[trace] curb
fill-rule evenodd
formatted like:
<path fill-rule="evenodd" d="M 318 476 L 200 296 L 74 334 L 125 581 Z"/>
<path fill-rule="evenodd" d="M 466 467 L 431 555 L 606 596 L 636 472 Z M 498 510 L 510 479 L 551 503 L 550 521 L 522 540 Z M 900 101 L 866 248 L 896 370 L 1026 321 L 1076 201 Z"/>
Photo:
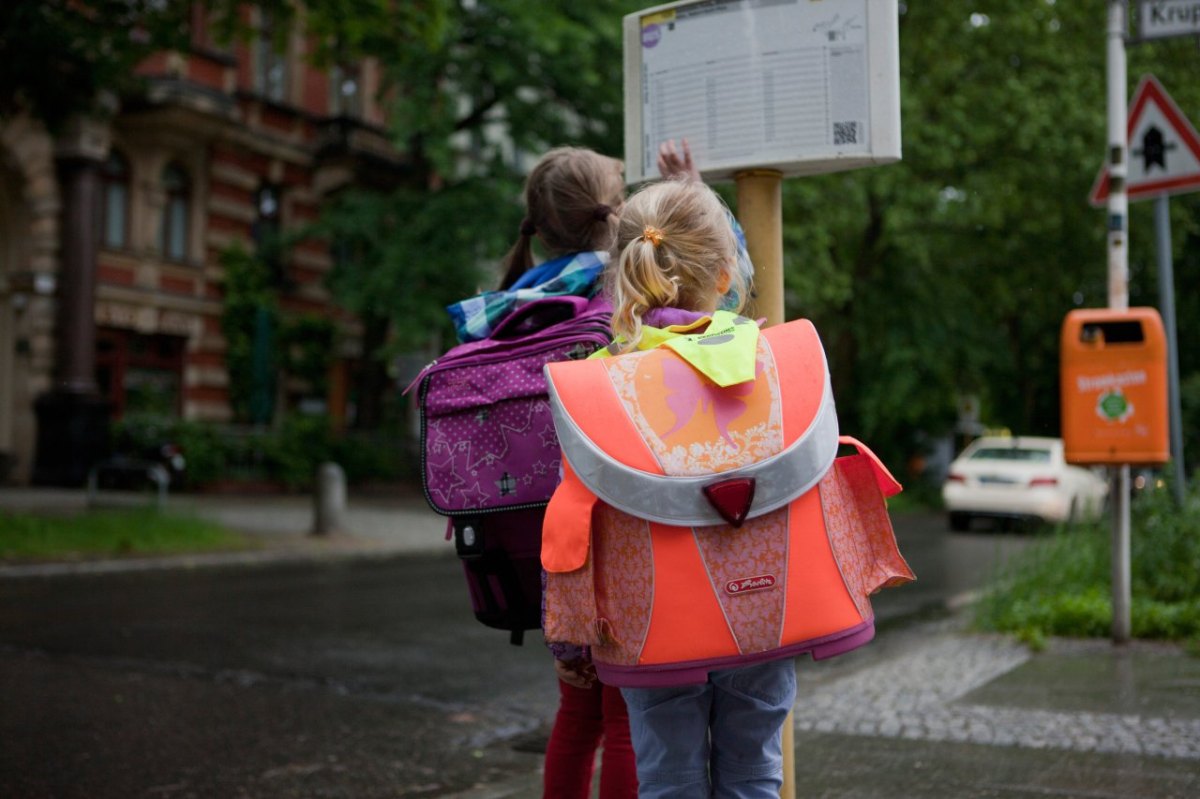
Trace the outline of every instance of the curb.
<path fill-rule="evenodd" d="M 102 575 L 142 572 L 256 566 L 278 564 L 319 562 L 323 561 L 383 559 L 401 556 L 439 556 L 447 553 L 432 549 L 406 549 L 369 542 L 365 543 L 339 541 L 328 544 L 314 543 L 309 546 L 239 552 L 218 552 L 180 555 L 115 558 L 75 561 L 63 561 L 0 565 L 0 580 Z"/>

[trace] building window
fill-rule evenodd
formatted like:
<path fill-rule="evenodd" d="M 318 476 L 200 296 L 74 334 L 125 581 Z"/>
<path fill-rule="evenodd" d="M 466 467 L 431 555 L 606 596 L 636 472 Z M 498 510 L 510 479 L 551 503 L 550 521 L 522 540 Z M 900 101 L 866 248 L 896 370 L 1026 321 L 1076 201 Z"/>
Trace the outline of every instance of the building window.
<path fill-rule="evenodd" d="M 277 26 L 270 14 L 263 12 L 262 19 L 254 49 L 254 87 L 256 91 L 271 101 L 282 103 L 288 100 L 288 69 L 285 45 L 282 51 L 279 46 Z"/>
<path fill-rule="evenodd" d="M 110 248 L 126 248 L 128 243 L 130 183 L 130 170 L 128 160 L 114 149 L 109 155 L 102 169 L 101 226 L 101 239 L 104 246 Z"/>
<path fill-rule="evenodd" d="M 161 180 L 165 201 L 161 222 L 159 244 L 164 257 L 173 261 L 182 262 L 187 259 L 190 198 L 190 187 L 187 174 L 178 164 L 171 163 L 164 169 Z"/>
<path fill-rule="evenodd" d="M 358 117 L 362 115 L 361 104 L 361 81 L 358 68 L 346 65 L 335 65 L 330 69 L 329 76 L 330 93 L 329 106 L 331 116 L 341 116 Z"/>
<path fill-rule="evenodd" d="M 96 344 L 96 379 L 101 392 L 111 403 L 113 418 L 120 419 L 128 415 L 179 416 L 182 408 L 182 383 L 186 338 L 166 335 L 144 335 L 122 329 L 98 328 Z"/>

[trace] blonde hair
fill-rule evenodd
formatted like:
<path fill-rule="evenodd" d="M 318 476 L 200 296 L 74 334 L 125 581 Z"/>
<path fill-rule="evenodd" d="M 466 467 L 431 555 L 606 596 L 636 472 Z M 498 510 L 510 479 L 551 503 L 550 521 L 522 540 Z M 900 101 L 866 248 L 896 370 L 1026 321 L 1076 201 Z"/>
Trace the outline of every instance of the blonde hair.
<path fill-rule="evenodd" d="M 555 257 L 573 252 L 611 249 L 615 236 L 617 211 L 623 200 L 625 191 L 621 162 L 584 148 L 562 147 L 551 150 L 540 159 L 527 178 L 524 193 L 526 216 L 521 225 L 520 236 L 504 259 L 505 274 L 500 287 L 506 289 L 533 265 L 532 240 L 536 233 L 549 254 Z"/>
<path fill-rule="evenodd" d="M 722 294 L 722 277 L 730 279 L 729 290 L 736 291 L 739 310 L 748 288 L 746 279 L 736 267 L 737 244 L 726 206 L 710 188 L 696 181 L 670 180 L 645 187 L 630 198 L 620 213 L 615 260 L 605 272 L 605 291 L 613 306 L 612 330 L 621 342 L 621 350 L 633 349 L 641 338 L 642 318 L 651 308 L 674 307 L 699 311 L 714 311 Z"/>

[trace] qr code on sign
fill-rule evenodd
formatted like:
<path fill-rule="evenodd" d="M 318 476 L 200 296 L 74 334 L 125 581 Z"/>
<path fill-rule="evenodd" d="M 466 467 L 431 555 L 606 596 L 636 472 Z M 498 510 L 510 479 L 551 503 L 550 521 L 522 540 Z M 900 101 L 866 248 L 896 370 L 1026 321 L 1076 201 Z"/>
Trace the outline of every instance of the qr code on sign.
<path fill-rule="evenodd" d="M 833 143 L 836 145 L 853 144 L 858 144 L 858 129 L 859 123 L 854 121 L 846 122 L 833 122 Z"/>

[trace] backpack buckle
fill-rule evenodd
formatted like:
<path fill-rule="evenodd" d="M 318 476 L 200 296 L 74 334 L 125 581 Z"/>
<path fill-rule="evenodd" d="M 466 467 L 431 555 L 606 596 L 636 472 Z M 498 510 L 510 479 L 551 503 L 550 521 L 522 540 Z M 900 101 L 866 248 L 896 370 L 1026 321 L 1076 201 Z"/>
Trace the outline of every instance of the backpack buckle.
<path fill-rule="evenodd" d="M 704 486 L 702 490 L 707 500 L 722 518 L 733 527 L 739 528 L 747 518 L 754 496 L 756 482 L 754 478 L 733 478 Z"/>

